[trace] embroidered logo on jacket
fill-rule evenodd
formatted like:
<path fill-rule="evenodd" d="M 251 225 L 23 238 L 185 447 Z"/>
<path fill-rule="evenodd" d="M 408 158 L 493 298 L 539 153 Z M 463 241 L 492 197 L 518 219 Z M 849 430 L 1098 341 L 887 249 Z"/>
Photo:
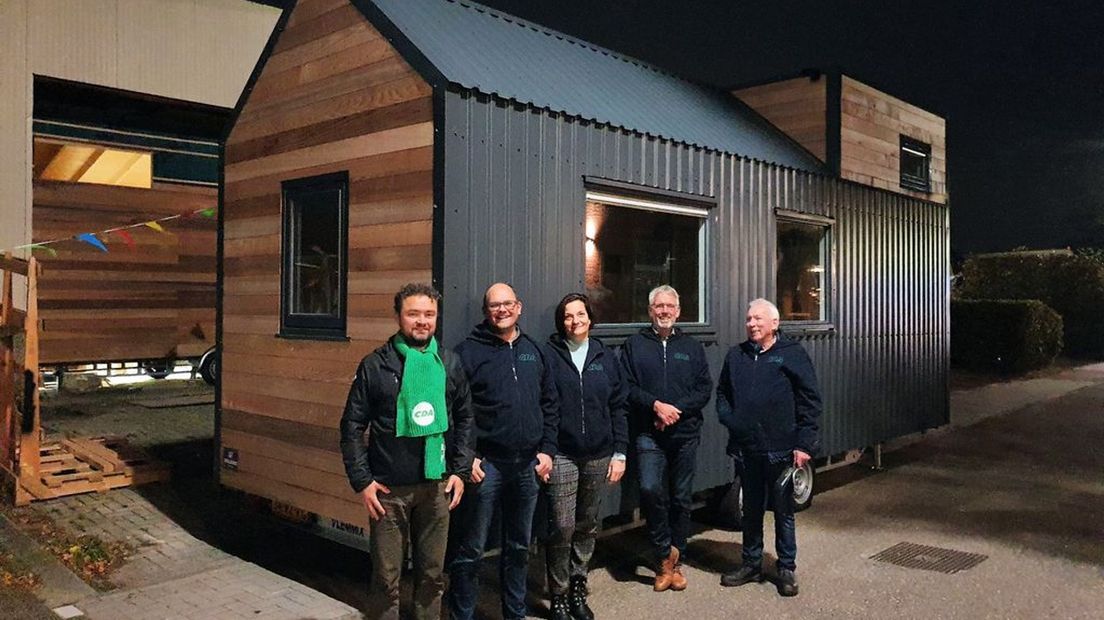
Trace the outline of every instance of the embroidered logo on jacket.
<path fill-rule="evenodd" d="M 516 360 L 523 362 L 537 362 L 537 356 L 532 353 L 519 353 Z"/>
<path fill-rule="evenodd" d="M 690 361 L 690 357 L 688 354 L 675 352 L 673 356 L 674 359 L 682 361 Z"/>

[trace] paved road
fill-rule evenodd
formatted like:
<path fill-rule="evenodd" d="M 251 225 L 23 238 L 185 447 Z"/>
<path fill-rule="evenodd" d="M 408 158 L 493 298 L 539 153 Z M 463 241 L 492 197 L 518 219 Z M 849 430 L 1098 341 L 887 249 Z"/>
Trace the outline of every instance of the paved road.
<path fill-rule="evenodd" d="M 813 509 L 798 516 L 800 597 L 782 600 L 769 583 L 732 589 L 718 587 L 718 572 L 731 566 L 739 556 L 739 534 L 708 529 L 695 536 L 690 545 L 689 589 L 682 593 L 652 593 L 644 583 L 652 573 L 632 563 L 608 558 L 633 557 L 642 541 L 635 533 L 607 541 L 605 566 L 591 574 L 594 608 L 605 618 L 730 618 L 746 614 L 774 618 L 1044 618 L 1104 618 L 1104 426 L 1104 375 L 1089 386 L 1045 403 L 1026 407 L 930 438 L 886 456 L 883 472 L 868 474 L 817 495 Z M 951 575 L 898 567 L 869 560 L 870 555 L 904 541 L 988 555 L 988 559 L 971 569 Z M 835 479 L 863 473 L 852 468 L 837 473 Z"/>

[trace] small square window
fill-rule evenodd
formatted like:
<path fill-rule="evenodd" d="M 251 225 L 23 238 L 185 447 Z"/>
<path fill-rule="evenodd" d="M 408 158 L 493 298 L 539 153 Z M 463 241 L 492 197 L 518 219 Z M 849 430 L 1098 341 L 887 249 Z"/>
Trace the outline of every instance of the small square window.
<path fill-rule="evenodd" d="M 904 188 L 922 192 L 931 192 L 930 168 L 931 152 L 931 145 L 901 134 L 900 139 L 900 185 Z"/>
<path fill-rule="evenodd" d="M 779 218 L 777 225 L 776 272 L 777 299 L 781 319 L 785 321 L 828 322 L 828 302 L 830 287 L 830 226 L 824 223 Z"/>
<path fill-rule="evenodd" d="M 283 267 L 281 287 L 281 336 L 324 339 L 344 338 L 346 333 L 346 309 L 348 206 L 348 172 L 331 174 L 282 182 L 283 228 L 282 251 Z"/>
<path fill-rule="evenodd" d="M 591 300 L 598 322 L 605 324 L 649 323 L 647 295 L 652 289 L 664 283 L 673 287 L 679 292 L 682 323 L 705 323 L 705 242 L 707 209 L 597 192 L 588 192 L 586 205 L 585 274 L 586 291 Z"/>

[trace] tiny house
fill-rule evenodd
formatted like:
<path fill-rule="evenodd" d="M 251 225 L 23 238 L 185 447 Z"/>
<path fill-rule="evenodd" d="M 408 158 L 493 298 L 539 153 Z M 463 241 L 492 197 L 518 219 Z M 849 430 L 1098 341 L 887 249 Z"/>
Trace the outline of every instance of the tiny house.
<path fill-rule="evenodd" d="M 367 516 L 345 479 L 338 447 L 338 420 L 357 362 L 395 332 L 390 296 L 407 280 L 432 281 L 444 294 L 439 334 L 445 345 L 456 345 L 481 318 L 480 295 L 493 280 L 511 281 L 526 304 L 521 327 L 540 338 L 552 331 L 552 308 L 566 291 L 587 291 L 595 301 L 599 336 L 615 345 L 647 322 L 647 291 L 668 282 L 681 291 L 683 329 L 703 341 L 716 377 L 727 348 L 743 340 L 745 303 L 760 296 L 778 300 L 785 332 L 801 339 L 816 363 L 826 402 L 823 457 L 947 423 L 949 217 L 940 191 L 882 186 L 841 154 L 837 167 L 826 146 L 836 128 L 822 113 L 823 147 L 761 106 L 770 98 L 697 85 L 633 59 L 474 3 L 449 0 L 301 0 L 285 12 L 241 100 L 225 145 L 219 245 L 218 324 L 222 359 L 217 430 L 222 484 L 264 497 L 335 532 L 363 534 Z M 696 479 L 698 490 L 723 485 L 733 478 L 723 432 L 709 406 Z M 632 481 L 626 481 L 605 504 L 610 513 L 630 509 L 636 499 Z M 922 135 L 932 147 L 927 173 L 939 184 L 942 136 Z M 887 106 L 889 95 L 869 95 L 872 110 Z"/>
<path fill-rule="evenodd" d="M 26 258 L 34 242 L 45 246 L 34 251 L 43 270 L 38 282 L 42 365 L 61 365 L 94 362 L 152 360 L 197 356 L 214 343 L 216 222 L 211 218 L 186 216 L 218 207 L 219 143 L 229 114 L 280 12 L 271 6 L 240 0 L 201 0 L 167 3 L 127 0 L 73 2 L 6 0 L 0 6 L 0 84 L 5 85 L 0 110 L 0 248 Z M 174 216 L 160 232 L 150 227 L 123 227 Z"/>

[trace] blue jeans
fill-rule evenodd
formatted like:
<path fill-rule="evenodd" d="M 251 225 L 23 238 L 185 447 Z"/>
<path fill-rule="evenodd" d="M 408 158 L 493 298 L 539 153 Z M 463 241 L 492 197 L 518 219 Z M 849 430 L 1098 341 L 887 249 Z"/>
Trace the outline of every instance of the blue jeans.
<path fill-rule="evenodd" d="M 692 491 L 697 451 L 700 441 L 698 436 L 683 439 L 669 438 L 656 438 L 648 434 L 640 434 L 636 440 L 639 470 L 641 506 L 645 516 L 655 558 L 661 560 L 667 557 L 672 546 L 678 549 L 680 556 L 684 555 L 689 534 Z"/>
<path fill-rule="evenodd" d="M 451 618 L 455 620 L 469 620 L 473 618 L 479 595 L 479 568 L 495 514 L 501 507 L 500 518 L 503 539 L 499 563 L 503 617 L 507 619 L 526 617 L 525 599 L 527 587 L 528 548 L 531 537 L 533 517 L 539 490 L 539 484 L 535 472 L 536 460 L 515 463 L 495 462 L 484 459 L 481 464 L 486 477 L 478 484 L 468 486 L 463 498 L 463 526 L 450 569 L 449 605 Z"/>
<path fill-rule="evenodd" d="M 763 551 L 763 517 L 769 503 L 773 509 L 775 525 L 775 544 L 779 568 L 795 571 L 797 548 L 794 513 L 792 480 L 782 489 L 777 489 L 776 480 L 793 461 L 788 459 L 773 463 L 765 454 L 744 453 L 740 483 L 743 494 L 743 513 L 742 517 L 743 545 L 742 561 L 745 566 L 761 567 Z"/>

